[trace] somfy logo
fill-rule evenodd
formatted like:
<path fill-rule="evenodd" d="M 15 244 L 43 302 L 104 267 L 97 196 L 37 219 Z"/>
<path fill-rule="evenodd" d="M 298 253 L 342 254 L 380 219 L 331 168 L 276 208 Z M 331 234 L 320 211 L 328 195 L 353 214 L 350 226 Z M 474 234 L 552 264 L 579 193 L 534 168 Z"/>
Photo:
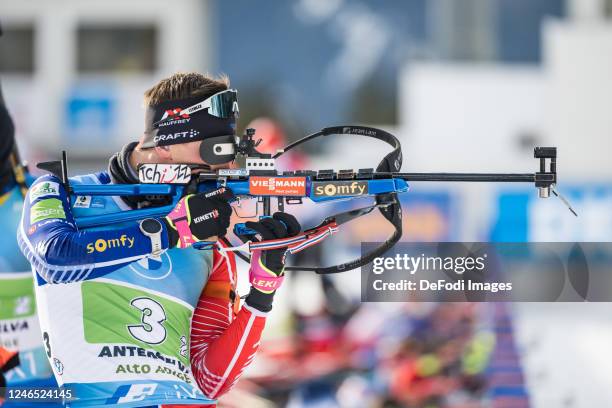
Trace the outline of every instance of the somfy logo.
<path fill-rule="evenodd" d="M 94 242 L 86 244 L 87 252 L 89 254 L 95 252 L 105 252 L 107 249 L 127 247 L 128 248 L 132 248 L 136 239 L 123 234 L 119 238 L 104 239 L 100 238 Z"/>
<path fill-rule="evenodd" d="M 368 183 L 363 181 L 354 181 L 352 182 L 317 182 L 313 183 L 314 189 L 314 195 L 318 197 L 349 196 L 356 196 L 368 194 Z"/>

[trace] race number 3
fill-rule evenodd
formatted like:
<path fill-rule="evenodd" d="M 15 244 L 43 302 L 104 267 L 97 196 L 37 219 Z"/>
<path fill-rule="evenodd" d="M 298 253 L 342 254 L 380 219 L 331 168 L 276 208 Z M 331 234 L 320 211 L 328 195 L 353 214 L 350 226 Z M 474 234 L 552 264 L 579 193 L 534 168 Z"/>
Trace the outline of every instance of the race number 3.
<path fill-rule="evenodd" d="M 131 335 L 138 340 L 148 344 L 160 344 L 166 339 L 166 330 L 162 323 L 166 320 L 166 315 L 162 305 L 150 298 L 141 297 L 132 300 L 131 305 L 142 312 L 141 321 L 142 324 L 138 325 L 128 325 L 127 327 Z"/>

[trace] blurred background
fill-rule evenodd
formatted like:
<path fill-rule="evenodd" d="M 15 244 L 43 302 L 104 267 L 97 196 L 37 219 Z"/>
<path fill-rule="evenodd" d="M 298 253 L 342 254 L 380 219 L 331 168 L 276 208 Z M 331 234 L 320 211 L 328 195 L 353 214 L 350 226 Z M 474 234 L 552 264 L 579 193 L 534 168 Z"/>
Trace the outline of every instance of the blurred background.
<path fill-rule="evenodd" d="M 612 0 L 303 0 L 247 1 L 77 0 L 0 2 L 0 18 L 5 33 L 0 42 L 0 74 L 7 104 L 15 120 L 21 155 L 32 163 L 59 156 L 61 149 L 69 149 L 70 174 L 104 169 L 110 155 L 141 135 L 143 128 L 142 94 L 148 87 L 177 70 L 228 74 L 240 94 L 240 130 L 254 126 L 270 151 L 327 125 L 364 124 L 389 130 L 402 140 L 405 171 L 536 172 L 533 146 L 558 146 L 559 186 L 581 216 L 575 219 L 558 199 L 538 200 L 536 190 L 527 185 L 441 184 L 416 183 L 403 199 L 405 241 L 608 241 L 612 240 Z M 327 279 L 306 274 L 292 275 L 275 304 L 263 351 L 235 392 L 221 400 L 226 406 L 409 407 L 579 407 L 612 406 L 612 350 L 612 304 L 518 304 L 512 305 L 360 304 L 358 271 Z M 387 150 L 373 141 L 354 143 L 344 136 L 297 152 L 282 163 L 283 168 L 333 169 L 375 167 Z M 357 254 L 362 241 L 384 240 L 388 233 L 377 214 L 355 221 L 349 229 L 299 261 L 336 264 Z M 291 207 L 307 227 L 341 207 L 337 205 Z"/>

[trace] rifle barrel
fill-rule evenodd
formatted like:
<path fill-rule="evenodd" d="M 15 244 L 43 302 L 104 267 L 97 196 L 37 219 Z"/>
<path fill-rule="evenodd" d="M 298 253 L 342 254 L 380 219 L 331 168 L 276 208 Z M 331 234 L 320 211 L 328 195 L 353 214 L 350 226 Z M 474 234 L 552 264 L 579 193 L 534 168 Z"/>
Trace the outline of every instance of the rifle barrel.
<path fill-rule="evenodd" d="M 393 177 L 401 178 L 407 181 L 430 181 L 451 182 L 535 182 L 535 174 L 531 173 L 393 173 Z"/>

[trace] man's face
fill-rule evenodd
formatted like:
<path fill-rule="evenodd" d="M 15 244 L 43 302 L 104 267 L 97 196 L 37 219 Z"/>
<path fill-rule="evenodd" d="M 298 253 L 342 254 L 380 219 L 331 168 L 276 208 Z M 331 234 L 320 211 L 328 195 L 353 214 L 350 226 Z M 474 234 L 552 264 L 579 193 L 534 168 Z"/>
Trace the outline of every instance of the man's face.
<path fill-rule="evenodd" d="M 169 145 L 169 149 L 173 163 L 188 164 L 204 164 L 209 165 L 209 164 L 201 159 L 199 152 L 201 141 L 192 142 Z M 230 162 L 218 165 L 211 165 L 210 166 L 212 170 L 228 168 L 230 167 L 231 162 Z"/>

